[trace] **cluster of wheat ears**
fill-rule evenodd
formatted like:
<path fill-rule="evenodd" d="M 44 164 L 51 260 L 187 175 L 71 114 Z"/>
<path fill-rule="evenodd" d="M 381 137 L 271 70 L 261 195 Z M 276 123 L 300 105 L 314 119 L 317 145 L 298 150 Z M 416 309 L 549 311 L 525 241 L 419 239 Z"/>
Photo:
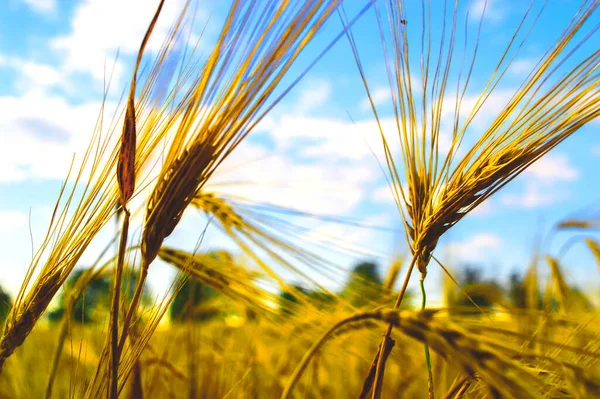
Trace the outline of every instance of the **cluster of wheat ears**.
<path fill-rule="evenodd" d="M 92 241 L 117 213 L 121 218 L 118 255 L 106 264 L 92 267 L 71 291 L 67 303 L 72 305 L 96 273 L 114 274 L 109 324 L 102 350 L 81 394 L 87 397 L 117 397 L 129 389 L 137 398 L 144 394 L 136 379 L 140 376 L 141 358 L 175 294 L 186 278 L 196 279 L 258 312 L 270 312 L 269 292 L 251 284 L 252 272 L 225 262 L 211 263 L 195 255 L 163 246 L 190 205 L 202 211 L 278 284 L 290 288 L 271 265 L 276 263 L 305 276 L 299 262 L 323 274 L 333 269 L 326 260 L 293 244 L 289 237 L 269 230 L 269 223 L 233 201 L 204 188 L 222 163 L 305 74 L 282 87 L 292 65 L 332 15 L 338 15 L 344 27 L 340 37 L 348 40 L 375 117 L 385 155 L 385 173 L 402 218 L 411 259 L 395 303 L 391 294 L 389 308 L 368 310 L 344 317 L 318 338 L 307 344 L 292 371 L 274 391 L 283 398 L 292 397 L 308 367 L 319 356 L 325 344 L 361 330 L 386 329 L 361 386 L 360 398 L 380 398 L 384 389 L 384 372 L 394 346 L 399 357 L 411 343 L 420 342 L 427 385 L 415 397 L 436 396 L 439 373 L 431 359 L 453 365 L 461 372 L 447 387 L 444 397 L 583 397 L 600 397 L 599 385 L 592 374 L 600 352 L 597 343 L 581 349 L 531 333 L 513 333 L 523 339 L 520 347 L 507 338 L 511 331 L 467 323 L 459 327 L 444 310 L 426 309 L 424 282 L 438 241 L 452 226 L 531 165 L 600 114 L 600 49 L 596 33 L 598 0 L 584 1 L 526 78 L 488 125 L 475 134 L 471 124 L 503 79 L 542 14 L 546 2 L 531 1 L 506 46 L 498 53 L 491 73 L 474 103 L 463 109 L 463 101 L 475 73 L 483 16 L 474 25 L 459 17 L 459 1 L 405 3 L 401 0 L 368 1 L 361 12 L 375 12 L 383 46 L 393 114 L 401 157 L 389 141 L 394 132 L 384 132 L 351 28 L 356 20 L 347 17 L 342 0 L 291 1 L 287 0 L 233 1 L 214 47 L 202 60 L 177 52 L 190 9 L 188 2 L 142 80 L 138 75 L 145 47 L 163 7 L 161 0 L 141 45 L 122 114 L 106 126 L 102 109 L 80 169 L 71 171 L 62 188 L 46 236 L 36 252 L 6 322 L 0 340 L 0 369 L 23 344 Z M 174 265 L 181 271 L 169 294 L 142 314 L 142 289 L 157 257 Z M 133 251 L 141 255 L 136 289 L 130 299 L 120 296 L 126 259 Z M 399 310 L 415 267 L 421 276 L 422 311 Z M 557 301 L 567 304 L 568 289 L 555 258 L 549 259 Z M 46 387 L 46 396 L 50 398 L 68 328 L 64 323 Z M 322 310 L 312 307 L 290 333 L 316 327 Z M 453 114 L 449 147 L 441 149 L 442 114 L 449 110 Z M 129 236 L 131 212 L 144 215 L 139 241 Z M 150 192 L 141 209 L 130 209 L 132 198 L 141 196 L 149 186 Z M 590 221 L 566 221 L 560 228 L 589 228 Z M 390 292 L 399 270 L 399 264 L 393 269 L 386 285 Z M 589 238 L 588 247 L 600 258 L 600 247 Z M 162 159 L 157 177 L 152 177 L 158 155 Z M 409 41 L 408 31 L 419 33 L 420 41 Z M 180 68 L 172 68 L 172 57 L 179 57 Z M 444 101 L 450 93 L 455 99 L 450 106 Z M 570 361 L 554 355 L 567 351 Z M 405 338 L 393 338 L 394 329 Z"/>

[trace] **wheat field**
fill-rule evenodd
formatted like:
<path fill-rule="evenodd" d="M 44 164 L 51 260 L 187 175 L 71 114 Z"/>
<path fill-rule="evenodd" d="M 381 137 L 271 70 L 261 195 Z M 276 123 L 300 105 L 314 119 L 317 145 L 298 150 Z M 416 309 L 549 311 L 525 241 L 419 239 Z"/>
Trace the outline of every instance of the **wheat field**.
<path fill-rule="evenodd" d="M 0 336 L 0 398 L 543 398 L 600 398 L 600 324 L 596 297 L 571 284 L 563 258 L 566 251 L 583 251 L 600 266 L 599 218 L 566 216 L 541 234 L 548 239 L 531 248 L 531 259 L 506 285 L 444 261 L 438 245 L 455 226 L 547 154 L 600 116 L 599 0 L 583 0 L 566 25 L 553 28 L 554 38 L 501 107 L 495 96 L 546 7 L 561 7 L 553 2 L 533 1 L 513 22 L 487 73 L 480 72 L 478 52 L 490 53 L 481 31 L 486 8 L 494 2 L 364 0 L 356 13 L 348 0 L 232 0 L 213 46 L 206 50 L 183 33 L 194 17 L 193 3 L 187 1 L 158 51 L 147 48 L 167 0 L 160 0 L 139 47 L 133 69 L 121 88 L 124 97 L 114 117 L 100 109 L 95 131 L 89 132 L 89 145 L 67 172 L 41 242 L 37 242 L 26 276 L 13 299 L 0 290 L 2 332 Z M 340 237 L 326 240 L 307 236 L 297 219 L 315 219 L 348 227 L 353 220 L 277 206 L 267 197 L 254 201 L 231 195 L 212 183 L 231 157 L 333 46 L 344 44 L 355 63 L 355 87 L 365 93 L 378 148 L 373 151 L 396 207 L 398 252 L 383 275 Z M 205 216 L 207 224 L 197 227 L 195 248 L 180 248 L 170 239 L 190 211 Z M 374 38 L 383 50 L 376 56 L 362 48 L 354 27 L 368 13 Z M 165 293 L 154 294 L 149 283 L 160 261 L 177 274 Z M 341 27 L 320 54 L 304 53 L 332 19 Z M 99 236 L 116 224 L 116 233 L 90 267 L 81 268 L 83 254 L 89 257 Z M 351 272 L 323 254 L 350 253 L 357 265 Z M 385 80 L 384 90 L 373 83 L 365 65 L 378 62 Z M 207 246 L 215 232 L 231 240 L 235 252 Z M 426 284 L 430 270 L 440 270 L 444 280 L 433 291 Z M 477 120 L 480 110 L 491 105 L 497 108 L 484 126 Z M 550 238 L 559 233 L 572 237 L 563 247 L 555 249 Z M 461 12 L 466 2 L 484 6 L 479 16 Z M 476 85 L 478 95 L 466 98 Z M 580 198 L 582 208 L 592 199 Z"/>

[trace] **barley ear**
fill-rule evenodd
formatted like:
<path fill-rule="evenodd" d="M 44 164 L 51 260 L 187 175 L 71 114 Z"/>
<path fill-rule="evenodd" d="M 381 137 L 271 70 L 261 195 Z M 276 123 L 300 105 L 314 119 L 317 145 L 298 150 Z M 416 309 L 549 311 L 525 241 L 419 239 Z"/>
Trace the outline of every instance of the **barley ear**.
<path fill-rule="evenodd" d="M 110 399 L 118 399 L 118 371 L 120 356 L 119 346 L 118 325 L 120 302 L 121 283 L 124 260 L 127 244 L 130 215 L 127 205 L 135 190 L 135 172 L 136 138 L 137 133 L 136 125 L 135 102 L 137 75 L 146 44 L 153 30 L 165 1 L 161 0 L 142 41 L 137 57 L 128 98 L 126 111 L 117 166 L 117 179 L 120 195 L 120 203 L 124 213 L 123 224 L 118 252 L 118 261 L 116 269 L 111 302 L 110 327 L 111 331 L 110 340 L 110 370 L 109 377 Z"/>

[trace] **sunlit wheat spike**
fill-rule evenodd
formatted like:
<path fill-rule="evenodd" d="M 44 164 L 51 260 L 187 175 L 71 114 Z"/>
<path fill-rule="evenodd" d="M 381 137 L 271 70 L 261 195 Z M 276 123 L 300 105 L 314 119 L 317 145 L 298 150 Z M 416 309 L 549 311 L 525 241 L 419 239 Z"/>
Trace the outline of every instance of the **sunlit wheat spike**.
<path fill-rule="evenodd" d="M 23 342 L 35 324 L 38 318 L 47 307 L 54 295 L 60 286 L 60 274 L 57 273 L 50 276 L 49 280 L 41 281 L 38 288 L 33 291 L 23 300 L 23 303 L 18 309 L 16 304 L 12 308 L 6 323 L 0 346 L 0 367 L 2 364 L 3 360 L 10 356 Z"/>
<path fill-rule="evenodd" d="M 431 17 L 432 5 L 423 1 L 422 14 L 405 15 L 411 8 L 401 2 L 387 2 L 377 13 L 382 37 L 391 38 L 385 48 L 390 90 L 402 155 L 401 160 L 394 159 L 391 150 L 390 136 L 386 136 L 380 127 L 392 189 L 406 224 L 406 230 L 421 273 L 426 273 L 427 265 L 440 237 L 468 213 L 537 160 L 587 123 L 600 115 L 600 75 L 598 71 L 600 52 L 593 50 L 582 50 L 583 44 L 591 40 L 594 32 L 586 23 L 595 16 L 599 3 L 595 1 L 582 2 L 581 8 L 508 102 L 474 140 L 466 134 L 472 130 L 472 122 L 498 85 L 529 33 L 529 28 L 535 23 L 537 10 L 530 6 L 507 47 L 499 51 L 497 64 L 471 110 L 462 109 L 464 96 L 468 89 L 480 39 L 480 31 L 473 32 L 475 51 L 466 54 L 467 65 L 460 64 L 462 57 L 455 57 L 455 40 L 460 31 L 458 12 L 459 2 L 444 2 L 440 33 L 433 33 L 434 19 L 425 24 L 400 24 L 401 20 L 426 20 Z M 445 151 L 439 147 L 442 133 L 441 118 L 443 108 L 449 108 L 444 96 L 450 96 L 453 102 L 449 107 L 454 116 L 450 146 Z M 410 29 L 420 30 L 422 42 L 411 43 L 407 38 Z M 371 93 L 359 60 L 358 64 L 369 98 Z M 349 30 L 350 41 L 358 61 L 358 52 Z M 401 174 L 405 175 L 407 191 L 401 184 Z M 380 119 L 375 104 L 371 101 L 378 123 Z M 459 71 L 457 83 L 451 80 L 455 71 Z M 570 44 L 574 50 L 566 50 Z"/>
<path fill-rule="evenodd" d="M 148 200 L 141 241 L 141 255 L 142 261 L 140 278 L 125 319 L 125 325 L 129 324 L 136 309 L 147 274 L 149 266 L 156 257 L 165 238 L 171 234 L 181 219 L 185 210 L 219 165 L 250 132 L 253 128 L 282 97 L 269 102 L 269 98 L 300 53 L 312 39 L 336 7 L 337 1 L 280 2 L 272 0 L 245 2 L 237 0 L 232 4 L 216 44 L 200 70 L 201 74 L 183 94 L 183 99 L 169 116 L 169 126 L 173 127 L 172 138 L 154 188 Z M 126 334 L 124 329 L 119 346 L 124 346 Z"/>
<path fill-rule="evenodd" d="M 292 264 L 290 257 L 302 263 L 305 267 L 314 269 L 324 276 L 335 267 L 320 257 L 291 239 L 295 235 L 293 231 L 286 231 L 282 226 L 272 226 L 266 227 L 269 223 L 264 221 L 257 215 L 235 201 L 211 192 L 200 191 L 191 202 L 193 206 L 205 212 L 209 218 L 214 218 L 216 223 L 240 248 L 247 255 L 252 259 L 272 278 L 279 284 L 282 289 L 290 289 L 284 280 L 274 268 L 274 263 L 284 267 L 298 276 L 319 287 L 318 283 L 312 279 L 299 267 Z M 259 256 L 257 248 L 266 254 L 269 259 Z M 278 227 L 282 227 L 281 231 L 278 231 Z"/>
<path fill-rule="evenodd" d="M 540 294 L 540 290 L 538 278 L 538 254 L 536 253 L 533 257 L 525 276 L 524 280 L 525 292 L 525 304 L 526 308 L 531 309 L 539 309 Z"/>
<path fill-rule="evenodd" d="M 158 5 L 153 18 L 145 34 L 138 52 L 137 58 L 133 73 L 129 94 L 127 99 L 125 116 L 121 138 L 121 143 L 117 167 L 117 177 L 120 193 L 120 202 L 122 207 L 125 207 L 127 202 L 133 194 L 135 189 L 135 164 L 137 133 L 136 123 L 135 100 L 138 71 L 145 48 L 160 14 L 164 4 L 164 0 L 161 0 Z"/>
<path fill-rule="evenodd" d="M 390 267 L 384 283 L 384 287 L 390 291 L 393 287 L 397 279 L 403 264 L 404 259 L 400 258 L 395 260 L 394 260 Z"/>
<path fill-rule="evenodd" d="M 274 310 L 268 307 L 267 302 L 273 300 L 272 295 L 254 285 L 257 275 L 235 264 L 228 254 L 222 255 L 217 259 L 210 254 L 198 255 L 166 247 L 162 247 L 158 255 L 162 260 L 176 267 L 181 273 L 189 278 L 195 279 L 235 300 L 261 312 Z"/>
<path fill-rule="evenodd" d="M 578 11 L 503 107 L 475 134 L 473 121 L 500 83 L 539 18 L 539 11 L 531 2 L 505 48 L 500 47 L 497 58 L 492 61 L 491 73 L 470 109 L 465 110 L 462 103 L 469 88 L 481 38 L 481 28 L 485 12 L 480 15 L 478 24 L 469 23 L 469 13 L 462 8 L 470 6 L 459 1 L 433 5 L 423 0 L 419 6 L 412 8 L 409 1 L 389 2 L 375 9 L 384 52 L 394 122 L 401 153 L 400 160 L 395 155 L 391 132 L 385 132 L 365 74 L 351 28 L 347 28 L 347 34 L 381 137 L 387 169 L 387 178 L 403 220 L 413 259 L 405 280 L 405 288 L 415 265 L 424 279 L 433 253 L 441 237 L 471 211 L 580 128 L 600 115 L 600 50 L 583 46 L 597 36 L 594 21 L 600 1 L 582 1 Z M 382 374 L 372 368 L 365 380 L 363 392 L 368 392 L 374 382 L 380 383 Z M 443 137 L 443 114 L 449 112 L 450 135 Z M 385 358 L 379 355 L 392 330 L 389 326 L 376 357 Z M 402 302 L 405 289 L 401 289 L 396 306 Z M 443 149 L 440 142 L 446 137 L 450 144 Z M 458 38 L 463 38 L 465 48 L 459 48 Z M 412 20 L 423 22 L 414 24 L 403 22 Z M 414 30 L 416 41 L 408 32 Z M 464 14 L 464 23 L 458 20 Z"/>
<path fill-rule="evenodd" d="M 278 219 L 261 217 L 260 213 L 252 210 L 252 204 L 245 203 L 210 192 L 201 191 L 194 198 L 191 205 L 204 212 L 210 220 L 214 223 L 255 263 L 285 292 L 293 293 L 294 298 L 312 311 L 317 313 L 321 311 L 306 293 L 288 284 L 278 269 L 283 268 L 317 288 L 319 293 L 333 300 L 337 297 L 308 275 L 305 269 L 312 269 L 324 277 L 337 271 L 336 265 L 317 255 L 299 239 L 297 230 L 295 232 L 293 223 L 277 223 Z"/>
<path fill-rule="evenodd" d="M 280 2 L 271 1 L 257 2 L 234 1 L 218 41 L 202 69 L 202 75 L 186 96 L 186 101 L 174 115 L 178 122 L 155 188 L 149 200 L 142 238 L 142 253 L 143 263 L 146 267 L 155 258 L 164 239 L 170 235 L 197 191 L 201 189 L 217 167 L 235 148 L 274 104 L 267 101 L 297 56 L 316 33 L 335 8 L 336 1 Z"/>
<path fill-rule="evenodd" d="M 202 210 L 207 214 L 215 217 L 224 228 L 228 230 L 240 230 L 245 228 L 245 225 L 244 221 L 240 215 L 234 211 L 233 207 L 227 201 L 213 193 L 202 191 L 196 195 L 192 202 L 192 205 Z"/>
<path fill-rule="evenodd" d="M 0 344 L 0 370 L 5 360 L 25 339 L 56 293 L 66 280 L 93 239 L 112 218 L 120 197 L 115 171 L 119 159 L 120 143 L 116 142 L 118 118 L 106 124 L 103 105 L 101 109 L 88 147 L 81 156 L 74 158 L 80 166 L 72 166 L 61 189 L 45 236 L 31 262 L 4 329 Z M 165 138 L 171 126 L 163 118 L 171 107 L 174 97 L 168 97 L 163 103 L 157 104 L 155 94 L 158 89 L 156 76 L 160 76 L 168 81 L 174 76 L 174 70 L 166 69 L 164 63 L 158 62 L 152 66 L 142 86 L 140 99 L 136 107 L 147 112 L 136 112 L 138 120 L 135 170 L 137 174 L 143 170 L 151 156 Z M 180 17 L 160 50 L 160 60 L 173 55 L 175 34 L 182 21 Z M 38 270 L 40 274 L 34 279 L 34 275 Z"/>

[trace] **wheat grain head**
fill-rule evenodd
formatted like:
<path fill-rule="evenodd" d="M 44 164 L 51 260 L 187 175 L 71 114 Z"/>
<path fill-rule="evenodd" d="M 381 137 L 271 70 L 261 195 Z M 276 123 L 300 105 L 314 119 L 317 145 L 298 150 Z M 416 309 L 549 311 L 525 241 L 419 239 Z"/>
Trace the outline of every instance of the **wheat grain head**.
<path fill-rule="evenodd" d="M 444 1 L 440 33 L 434 34 L 430 3 L 422 2 L 421 15 L 406 13 L 413 9 L 401 1 L 386 3 L 384 16 L 380 6 L 376 8 L 386 59 L 390 91 L 402 156 L 399 162 L 394 159 L 388 137 L 384 133 L 350 30 L 348 34 L 357 62 L 381 135 L 390 184 L 405 224 L 406 232 L 420 272 L 424 274 L 440 237 L 472 210 L 581 127 L 600 115 L 600 52 L 591 50 L 584 54 L 580 49 L 595 33 L 595 27 L 588 28 L 587 21 L 592 20 L 599 5 L 598 1 L 583 1 L 577 13 L 507 103 L 484 129 L 479 138 L 461 155 L 459 150 L 473 121 L 500 82 L 537 21 L 533 4 L 528 8 L 506 48 L 500 50 L 498 60 L 489 79 L 471 109 L 466 110 L 467 117 L 461 120 L 462 106 L 476 60 L 483 14 L 476 28 L 474 50 L 466 54 L 462 64 L 458 64 L 455 54 L 459 32 L 459 1 L 450 6 Z M 451 142 L 445 154 L 441 151 L 442 117 L 446 95 L 450 95 L 454 104 Z M 420 81 L 414 88 L 413 50 L 416 46 L 420 59 Z M 413 27 L 421 31 L 421 43 L 412 43 L 408 38 L 408 31 Z M 455 71 L 458 75 L 455 94 L 449 88 Z M 401 186 L 401 173 L 406 177 L 407 189 Z M 437 39 L 441 43 L 436 57 L 434 45 Z M 575 65 L 563 68 L 567 60 Z M 465 22 L 465 35 L 469 25 Z"/>

